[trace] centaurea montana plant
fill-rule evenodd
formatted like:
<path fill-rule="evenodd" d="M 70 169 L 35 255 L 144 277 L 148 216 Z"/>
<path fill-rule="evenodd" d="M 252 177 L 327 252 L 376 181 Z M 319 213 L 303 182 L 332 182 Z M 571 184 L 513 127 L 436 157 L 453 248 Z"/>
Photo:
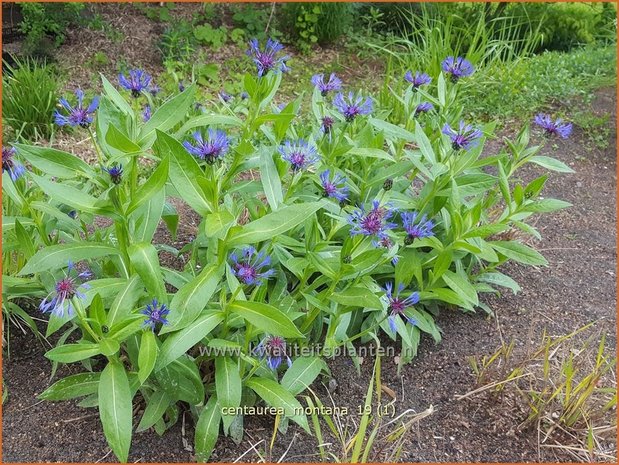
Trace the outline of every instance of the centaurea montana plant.
<path fill-rule="evenodd" d="M 277 91 L 288 69 L 282 44 L 270 39 L 263 48 L 252 39 L 249 52 L 254 65 L 241 80 L 242 92 L 231 104 L 204 105 L 196 100 L 197 83 L 183 82 L 181 93 L 162 101 L 150 76 L 137 69 L 119 77 L 119 85 L 131 93 L 120 93 L 105 79 L 98 109 L 80 103 L 100 164 L 92 165 L 63 150 L 17 143 L 3 149 L 3 248 L 5 301 L 18 306 L 21 298 L 42 299 L 40 309 L 49 316 L 48 333 L 62 332 L 59 344 L 45 355 L 55 363 L 82 362 L 87 368 L 53 384 L 41 397 L 52 401 L 85 397 L 85 403 L 98 406 L 108 444 L 120 462 L 128 460 L 133 426 L 134 398 L 145 409 L 136 429 L 164 431 L 175 423 L 180 406 L 195 419 L 195 458 L 207 462 L 220 430 L 242 434 L 242 418 L 222 413 L 222 406 L 235 408 L 255 397 L 282 408 L 281 425 L 291 420 L 309 432 L 307 416 L 291 412 L 304 386 L 310 386 L 327 367 L 320 352 L 311 357 L 295 356 L 289 349 L 317 344 L 327 349 L 369 342 L 382 333 L 401 344 L 399 367 L 413 359 L 422 338 L 442 339 L 435 318 L 443 307 L 492 311 L 479 295 L 503 287 L 517 292 L 519 288 L 502 266 L 511 259 L 534 267 L 548 264 L 541 254 L 511 231 L 538 237 L 529 217 L 569 205 L 556 199 L 540 199 L 546 175 L 523 185 L 512 182 L 520 167 L 532 162 L 565 173 L 571 169 L 559 160 L 537 157 L 538 147 L 530 147 L 528 126 L 500 150 L 484 148 L 485 137 L 493 137 L 494 125 L 459 122 L 464 108 L 459 92 L 462 78 L 471 76 L 466 85 L 475 85 L 472 65 L 461 58 L 446 59 L 439 74 L 409 73 L 400 100 L 405 102 L 401 119 L 381 96 L 356 93 L 317 69 L 313 92 L 304 92 L 280 109 Z M 563 137 L 565 123 L 542 118 L 543 130 Z M 92 277 L 65 265 L 70 258 L 92 271 Z M 289 368 L 280 380 L 277 372 L 285 361 Z M 73 331 L 80 332 L 78 342 L 66 342 Z M 179 202 L 193 213 L 177 210 Z"/>

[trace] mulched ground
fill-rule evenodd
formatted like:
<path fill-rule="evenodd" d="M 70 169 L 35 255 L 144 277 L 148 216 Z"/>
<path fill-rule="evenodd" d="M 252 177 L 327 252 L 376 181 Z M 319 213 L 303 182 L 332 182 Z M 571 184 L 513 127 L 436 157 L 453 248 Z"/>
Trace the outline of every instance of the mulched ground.
<path fill-rule="evenodd" d="M 393 360 L 383 358 L 381 382 L 396 394 L 395 415 L 408 411 L 421 412 L 432 406 L 434 412 L 423 419 L 406 434 L 401 461 L 491 462 L 552 461 L 573 461 L 575 457 L 563 450 L 538 446 L 537 430 L 518 428 L 527 414 L 514 403 L 514 398 L 483 395 L 457 401 L 457 397 L 477 387 L 468 362 L 469 357 L 493 353 L 503 340 L 516 340 L 516 351 L 524 351 L 540 343 L 543 328 L 553 335 L 564 335 L 594 320 L 596 330 L 606 333 L 609 348 L 616 345 L 616 89 L 602 89 L 589 107 L 597 115 L 609 115 L 610 145 L 605 149 L 583 150 L 592 144 L 588 135 L 576 127 L 571 139 L 546 144 L 543 153 L 559 158 L 575 170 L 574 174 L 552 174 L 544 195 L 572 202 L 572 208 L 541 217 L 536 224 L 544 238 L 534 245 L 549 261 L 549 267 L 536 269 L 514 265 L 505 266 L 505 271 L 520 283 L 523 291 L 514 297 L 509 291 L 500 296 L 485 299 L 496 313 L 496 318 L 487 318 L 481 311 L 475 315 L 444 311 L 437 321 L 443 332 L 443 342 L 438 345 L 424 337 L 417 358 L 398 375 Z M 96 409 L 81 409 L 72 402 L 51 403 L 38 401 L 36 397 L 50 384 L 51 365 L 42 355 L 47 349 L 29 333 L 23 334 L 13 328 L 10 359 L 3 362 L 3 379 L 9 395 L 3 407 L 3 462 L 115 462 L 103 436 Z M 279 434 L 271 451 L 268 446 L 272 437 L 273 417 L 247 417 L 243 442 L 239 446 L 227 438 L 220 438 L 211 461 L 259 461 L 261 457 L 271 461 L 319 461 L 316 439 L 291 425 L 286 435 Z M 152 431 L 134 434 L 129 460 L 144 462 L 189 462 L 195 459 L 187 444 L 193 441 L 193 422 L 188 415 L 161 438 Z M 363 403 L 372 370 L 372 361 L 368 359 L 362 364 L 360 376 L 348 357 L 339 357 L 329 362 L 335 387 L 331 394 L 335 406 L 349 408 L 349 415 L 340 419 L 352 428 L 359 420 L 358 409 Z M 182 225 L 190 225 L 179 232 L 178 243 L 190 240 L 197 225 L 196 216 L 179 206 Z M 521 172 L 523 180 L 530 180 L 544 172 L 532 164 Z M 341 458 L 341 446 L 327 434 L 327 451 Z M 331 405 L 327 389 L 318 381 L 313 387 L 326 405 Z M 55 378 L 80 371 L 79 367 L 62 367 Z M 488 143 L 488 154 L 500 149 L 500 139 Z M 374 461 L 384 460 L 388 451 L 384 450 L 368 458 Z M 163 228 L 158 232 L 157 240 L 171 241 Z M 172 266 L 183 266 L 177 259 L 169 257 L 165 260 Z M 613 444 L 607 444 L 609 454 L 614 455 Z"/>

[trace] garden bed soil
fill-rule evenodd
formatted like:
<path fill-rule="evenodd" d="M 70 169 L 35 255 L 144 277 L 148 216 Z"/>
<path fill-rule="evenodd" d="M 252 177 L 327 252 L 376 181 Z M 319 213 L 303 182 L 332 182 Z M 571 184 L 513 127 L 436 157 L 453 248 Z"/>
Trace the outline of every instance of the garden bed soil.
<path fill-rule="evenodd" d="M 406 434 L 401 461 L 497 462 L 548 461 L 573 461 L 576 457 L 564 449 L 543 446 L 538 448 L 538 435 L 534 428 L 517 428 L 527 416 L 520 402 L 512 396 L 479 395 L 460 400 L 456 397 L 477 388 L 467 359 L 495 352 L 502 339 L 516 342 L 516 351 L 524 351 L 540 343 L 543 329 L 555 336 L 567 334 L 588 323 L 595 322 L 594 328 L 607 335 L 607 346 L 614 351 L 616 338 L 616 89 L 604 89 L 597 92 L 589 110 L 600 116 L 608 114 L 609 146 L 603 150 L 592 146 L 588 134 L 576 127 L 571 139 L 546 142 L 543 152 L 561 159 L 575 170 L 574 174 L 552 174 L 543 195 L 570 201 L 574 207 L 540 218 L 536 224 L 544 238 L 534 245 L 549 261 L 549 267 L 535 268 L 508 265 L 504 270 L 521 284 L 522 290 L 516 297 L 509 292 L 485 300 L 497 317 L 444 310 L 438 319 L 444 341 L 437 345 L 423 336 L 417 358 L 403 369 L 399 377 L 394 359 L 383 358 L 381 382 L 395 394 L 395 415 L 410 409 L 420 413 L 432 406 L 433 411 Z M 11 343 L 11 358 L 3 361 L 3 377 L 9 396 L 3 407 L 3 462 L 115 462 L 105 441 L 96 410 L 79 408 L 72 402 L 51 403 L 38 401 L 37 397 L 50 383 L 51 364 L 42 356 L 47 347 L 28 332 L 24 334 L 13 328 Z M 211 457 L 211 461 L 230 462 L 242 457 L 241 461 L 279 460 L 295 462 L 320 460 L 316 440 L 292 425 L 286 434 L 278 434 L 273 449 L 269 451 L 274 418 L 266 416 L 246 417 L 244 438 L 239 446 L 227 438 L 220 438 Z M 328 362 L 333 380 L 332 405 L 324 383 L 316 382 L 313 387 L 325 405 L 348 407 L 349 415 L 339 419 L 351 427 L 359 421 L 358 408 L 363 405 L 373 366 L 372 360 L 365 359 L 359 376 L 350 358 L 341 356 Z M 187 414 L 161 438 L 151 430 L 134 435 L 129 460 L 144 462 L 192 462 L 193 423 Z M 181 230 L 176 245 L 191 240 L 199 220 L 194 213 L 179 204 Z M 544 171 L 532 165 L 523 169 L 522 180 L 530 180 Z M 341 448 L 335 439 L 326 435 L 327 451 L 340 456 Z M 61 368 L 54 379 L 80 371 L 78 366 Z M 385 460 L 389 445 L 381 452 L 368 458 L 373 461 Z M 499 149 L 500 139 L 488 143 L 487 152 L 492 153 Z M 157 239 L 170 241 L 169 235 L 161 227 Z M 607 454 L 615 455 L 615 444 L 605 444 Z M 169 266 L 182 267 L 182 262 L 171 256 Z"/>

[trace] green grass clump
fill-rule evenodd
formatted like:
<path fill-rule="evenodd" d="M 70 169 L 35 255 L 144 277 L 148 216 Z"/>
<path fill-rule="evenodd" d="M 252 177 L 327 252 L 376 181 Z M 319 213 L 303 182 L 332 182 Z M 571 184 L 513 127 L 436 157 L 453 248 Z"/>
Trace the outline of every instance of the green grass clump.
<path fill-rule="evenodd" d="M 58 78 L 53 69 L 44 62 L 31 59 L 24 59 L 23 61 L 15 60 L 15 66 L 4 63 L 6 70 L 3 77 L 2 113 L 3 123 L 10 127 L 15 133 L 15 139 L 34 140 L 41 138 L 49 139 L 53 131 L 53 111 L 58 98 Z"/>

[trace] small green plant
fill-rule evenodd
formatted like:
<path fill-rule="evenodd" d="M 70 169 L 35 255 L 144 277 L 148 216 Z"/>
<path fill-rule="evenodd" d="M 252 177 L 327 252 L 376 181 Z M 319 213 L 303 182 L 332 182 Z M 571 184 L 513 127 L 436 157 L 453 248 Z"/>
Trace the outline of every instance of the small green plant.
<path fill-rule="evenodd" d="M 51 67 L 44 62 L 28 58 L 21 60 L 14 58 L 15 64 L 11 66 L 4 62 L 7 71 L 3 73 L 2 120 L 15 131 L 16 138 L 22 140 L 37 140 L 41 138 L 49 139 L 53 132 L 52 117 L 58 94 L 58 80 Z"/>
<path fill-rule="evenodd" d="M 306 52 L 310 50 L 312 45 L 316 43 L 325 44 L 331 44 L 348 31 L 355 17 L 355 7 L 351 3 L 288 3 L 283 6 L 283 11 L 286 22 L 294 25 L 291 35 L 297 41 L 297 45 L 302 51 Z"/>
<path fill-rule="evenodd" d="M 247 37 L 254 37 L 262 41 L 268 37 L 273 38 L 279 38 L 282 34 L 277 29 L 274 24 L 275 16 L 270 13 L 276 8 L 274 4 L 270 10 L 264 7 L 253 4 L 232 4 L 230 7 L 232 14 L 232 19 L 235 27 L 244 30 Z"/>
<path fill-rule="evenodd" d="M 163 22 L 170 22 L 172 18 L 171 12 L 175 7 L 174 2 L 163 2 L 156 6 L 147 5 L 139 3 L 136 4 L 136 7 L 145 14 L 147 18 L 154 21 Z"/>
<path fill-rule="evenodd" d="M 295 30 L 298 35 L 297 45 L 302 52 L 307 53 L 311 52 L 311 48 L 318 40 L 318 36 L 315 34 L 321 11 L 320 5 L 316 5 L 310 6 L 301 5 L 300 10 L 296 16 L 295 25 Z"/>
<path fill-rule="evenodd" d="M 88 60 L 88 65 L 95 70 L 103 68 L 109 64 L 110 62 L 109 58 L 106 53 L 101 51 L 96 51 L 93 55 L 89 61 Z"/>
<path fill-rule="evenodd" d="M 183 63 L 192 61 L 191 58 L 196 49 L 196 43 L 193 26 L 188 21 L 180 21 L 167 26 L 159 42 L 159 46 L 164 62 L 176 62 Z"/>
<path fill-rule="evenodd" d="M 194 37 L 201 43 L 217 49 L 221 48 L 225 43 L 227 39 L 227 29 L 222 26 L 215 28 L 207 23 L 208 24 L 199 25 L 194 28 Z"/>

